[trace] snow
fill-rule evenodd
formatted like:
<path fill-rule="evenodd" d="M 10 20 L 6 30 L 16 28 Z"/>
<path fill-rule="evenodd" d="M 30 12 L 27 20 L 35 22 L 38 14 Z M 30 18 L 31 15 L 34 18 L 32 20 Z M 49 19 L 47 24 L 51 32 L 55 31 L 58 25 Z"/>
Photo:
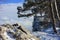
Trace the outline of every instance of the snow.
<path fill-rule="evenodd" d="M 4 34 L 8 39 L 9 40 L 14 40 L 16 39 L 9 37 L 12 35 L 8 36 L 6 31 Z"/>
<path fill-rule="evenodd" d="M 60 40 L 60 35 L 58 34 L 53 34 L 53 30 L 52 32 L 53 29 L 51 28 L 49 28 L 43 32 L 39 31 L 35 32 L 31 32 L 32 34 L 39 38 L 41 39 L 39 40 Z M 13 36 L 13 35 L 7 32 L 6 32 L 3 34 L 7 36 L 5 37 L 8 37 L 8 40 L 17 40 L 11 36 Z M 30 39 L 28 40 L 36 40 L 32 38 Z M 59 30 L 59 28 L 55 28 L 58 30 Z M 13 30 L 10 31 L 13 32 Z M 51 32 L 51 33 L 50 34 L 50 32 Z"/>
<path fill-rule="evenodd" d="M 60 40 L 60 36 L 56 34 L 47 33 L 49 31 L 53 31 L 50 29 L 48 30 L 47 31 L 47 32 L 42 32 L 36 31 L 38 32 L 32 32 L 32 34 L 38 37 L 42 40 Z M 36 40 L 34 39 L 32 38 L 32 40 Z"/>
<path fill-rule="evenodd" d="M 38 37 L 42 40 L 60 40 L 60 36 L 55 34 L 51 34 L 43 32 L 33 32 L 34 35 Z"/>

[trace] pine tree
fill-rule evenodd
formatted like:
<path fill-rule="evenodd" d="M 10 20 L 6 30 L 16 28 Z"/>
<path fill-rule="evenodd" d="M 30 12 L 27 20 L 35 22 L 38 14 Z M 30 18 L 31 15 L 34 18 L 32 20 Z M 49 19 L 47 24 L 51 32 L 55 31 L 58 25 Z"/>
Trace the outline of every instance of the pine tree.
<path fill-rule="evenodd" d="M 23 8 L 20 7 L 17 7 L 18 10 L 18 17 L 20 18 L 20 17 L 27 17 L 32 15 L 36 15 L 34 16 L 34 22 L 33 23 L 35 23 L 35 24 L 33 24 L 33 30 L 35 30 L 35 31 L 39 31 L 40 29 L 38 29 L 39 27 L 38 26 L 46 26 L 49 22 L 52 22 L 53 25 L 53 29 L 55 33 L 57 33 L 55 26 L 56 27 L 56 19 L 58 19 L 59 20 L 59 15 L 58 15 L 59 13 L 58 12 L 57 4 L 56 3 L 58 2 L 56 0 L 25 0 L 25 3 L 23 3 Z M 28 10 L 31 10 L 32 14 L 20 14 L 20 12 L 23 12 Z M 41 18 L 44 17 L 44 20 L 43 21 L 38 21 Z M 40 14 L 41 16 L 39 16 L 40 18 L 38 18 L 37 14 Z M 45 15 L 44 16 L 42 16 L 44 11 L 45 12 Z M 38 24 L 37 24 L 37 22 L 35 22 L 37 20 L 38 21 Z M 35 24 L 37 24 L 37 26 L 35 27 Z M 48 19 L 50 19 L 50 21 Z M 39 23 L 40 25 L 38 25 Z M 57 18 L 56 17 L 57 17 Z M 34 28 L 35 27 L 35 28 Z"/>

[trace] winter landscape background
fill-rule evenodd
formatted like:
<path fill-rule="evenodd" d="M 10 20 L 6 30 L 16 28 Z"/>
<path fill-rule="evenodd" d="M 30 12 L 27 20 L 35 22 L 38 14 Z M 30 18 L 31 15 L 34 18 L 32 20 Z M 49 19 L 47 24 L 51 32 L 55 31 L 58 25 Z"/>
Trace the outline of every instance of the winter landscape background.
<path fill-rule="evenodd" d="M 22 0 L 12 0 L 8 1 L 10 0 L 6 0 L 4 1 L 0 1 L 0 25 L 3 24 L 9 23 L 10 24 L 19 23 L 25 27 L 30 31 L 33 33 L 31 34 L 37 35 L 35 36 L 40 36 L 41 40 L 60 40 L 60 36 L 55 34 L 52 34 L 48 33 L 53 31 L 53 29 L 51 28 L 47 29 L 45 32 L 32 32 L 32 27 L 33 23 L 32 25 L 33 21 L 34 16 L 33 18 L 33 16 L 29 17 L 18 18 L 17 15 L 17 6 L 22 6 L 22 5 L 24 1 Z M 58 27 L 57 30 L 60 30 Z M 28 12 L 29 12 L 29 11 L 28 10 Z M 47 33 L 46 34 L 46 32 L 47 32 Z"/>

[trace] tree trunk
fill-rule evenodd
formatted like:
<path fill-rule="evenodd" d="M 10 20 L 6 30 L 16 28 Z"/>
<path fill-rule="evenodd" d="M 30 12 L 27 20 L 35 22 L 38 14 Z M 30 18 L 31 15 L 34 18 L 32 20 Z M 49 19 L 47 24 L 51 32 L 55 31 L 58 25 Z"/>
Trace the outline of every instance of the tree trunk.
<path fill-rule="evenodd" d="M 58 11 L 57 4 L 56 0 L 54 0 L 55 2 L 55 6 L 57 14 L 58 20 L 60 20 Z"/>
<path fill-rule="evenodd" d="M 56 22 L 54 14 L 55 13 L 54 10 L 54 5 L 52 1 L 51 3 L 51 8 L 50 12 L 51 10 L 51 15 L 53 23 L 53 29 L 56 34 L 57 32 L 57 31 L 55 27 L 56 27 Z"/>

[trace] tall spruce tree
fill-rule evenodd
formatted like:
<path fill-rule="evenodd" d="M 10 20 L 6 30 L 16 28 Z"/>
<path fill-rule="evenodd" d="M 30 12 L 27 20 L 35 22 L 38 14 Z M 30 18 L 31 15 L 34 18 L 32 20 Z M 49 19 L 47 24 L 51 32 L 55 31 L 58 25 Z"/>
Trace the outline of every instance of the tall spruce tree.
<path fill-rule="evenodd" d="M 58 16 L 59 12 L 58 14 L 57 1 L 55 0 L 25 0 L 25 2 L 23 4 L 23 8 L 21 7 L 17 7 L 18 11 L 17 13 L 19 18 L 22 17 L 27 17 L 32 15 L 33 16 L 34 15 L 33 30 L 34 31 L 40 31 L 40 28 L 43 28 L 41 26 L 47 26 L 48 23 L 52 22 L 53 26 L 53 29 L 56 34 L 57 32 L 55 26 L 56 28 L 56 19 L 60 20 L 59 19 L 59 14 Z M 22 12 L 29 11 L 27 10 L 31 10 L 32 13 L 24 14 L 19 14 Z M 43 14 L 44 14 L 44 15 L 43 16 Z M 41 16 L 38 16 L 39 15 Z M 47 27 L 45 27 L 45 28 L 46 28 Z"/>

